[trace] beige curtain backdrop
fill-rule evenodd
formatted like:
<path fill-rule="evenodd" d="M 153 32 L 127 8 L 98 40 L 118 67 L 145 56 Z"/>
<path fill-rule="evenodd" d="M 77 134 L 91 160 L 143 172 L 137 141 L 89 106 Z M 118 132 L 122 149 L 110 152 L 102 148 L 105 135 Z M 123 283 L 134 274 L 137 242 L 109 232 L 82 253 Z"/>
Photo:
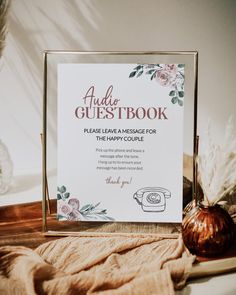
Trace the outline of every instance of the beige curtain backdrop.
<path fill-rule="evenodd" d="M 4 56 L 1 61 L 0 83 L 1 87 L 0 98 L 0 138 L 7 144 L 14 163 L 14 175 L 33 175 L 31 186 L 39 180 L 33 177 L 39 175 L 41 170 L 41 151 L 40 147 L 42 87 L 42 50 L 47 49 L 107 50 L 198 50 L 200 55 L 199 64 L 199 94 L 198 133 L 203 137 L 208 118 L 212 118 L 214 130 L 214 136 L 218 142 L 223 136 L 224 125 L 228 117 L 235 112 L 236 106 L 235 84 L 236 70 L 236 1 L 232 0 L 96 0 L 13 0 L 9 20 L 9 31 Z M 40 187 L 35 195 L 41 198 Z"/>

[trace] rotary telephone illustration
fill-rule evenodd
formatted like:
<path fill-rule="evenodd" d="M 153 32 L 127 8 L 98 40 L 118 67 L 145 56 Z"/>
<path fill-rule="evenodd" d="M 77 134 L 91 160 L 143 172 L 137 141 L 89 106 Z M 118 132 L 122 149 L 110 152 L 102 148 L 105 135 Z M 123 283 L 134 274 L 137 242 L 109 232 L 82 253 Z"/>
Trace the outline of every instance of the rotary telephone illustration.
<path fill-rule="evenodd" d="M 162 212 L 165 210 L 166 206 L 166 198 L 170 198 L 172 196 L 171 195 L 170 191 L 164 188 L 160 187 L 146 187 L 138 190 L 133 196 L 133 197 L 141 207 L 144 212 Z"/>

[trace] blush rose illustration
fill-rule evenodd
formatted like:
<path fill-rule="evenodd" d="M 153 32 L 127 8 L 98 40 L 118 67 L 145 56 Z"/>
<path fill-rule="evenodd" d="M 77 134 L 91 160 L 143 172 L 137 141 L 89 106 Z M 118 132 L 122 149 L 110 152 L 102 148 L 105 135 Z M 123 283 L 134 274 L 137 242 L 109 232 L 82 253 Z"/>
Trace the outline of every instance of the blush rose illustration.
<path fill-rule="evenodd" d="M 63 214 L 67 215 L 71 213 L 72 212 L 72 208 L 68 205 L 67 204 L 63 204 L 60 206 L 60 210 Z"/>
<path fill-rule="evenodd" d="M 68 204 L 73 208 L 71 209 L 79 210 L 80 204 L 79 200 L 75 198 L 71 198 L 68 202 Z"/>
<path fill-rule="evenodd" d="M 68 203 L 61 204 L 60 208 L 59 206 L 59 211 L 64 215 L 66 216 L 68 220 L 72 221 L 76 221 L 80 220 L 79 205 L 79 200 L 73 198 L 69 200 Z"/>
<path fill-rule="evenodd" d="M 158 83 L 162 86 L 167 86 L 165 87 L 172 86 L 174 83 L 176 78 L 177 72 L 178 71 L 176 66 L 175 64 L 171 64 L 169 65 L 165 65 L 164 68 L 158 69 L 156 72 L 156 79 Z"/>
<path fill-rule="evenodd" d="M 73 211 L 69 213 L 68 218 L 69 221 L 79 221 L 80 219 L 80 213 L 78 211 L 74 210 Z"/>

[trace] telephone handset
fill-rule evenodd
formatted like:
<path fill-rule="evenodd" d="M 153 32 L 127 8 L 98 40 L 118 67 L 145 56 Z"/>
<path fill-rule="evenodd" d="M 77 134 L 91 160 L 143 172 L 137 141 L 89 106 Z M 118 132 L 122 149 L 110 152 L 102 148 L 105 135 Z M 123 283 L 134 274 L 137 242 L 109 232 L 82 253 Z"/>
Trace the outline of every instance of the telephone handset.
<path fill-rule="evenodd" d="M 172 196 L 171 195 L 170 191 L 164 188 L 160 187 L 147 187 L 139 189 L 133 196 L 134 197 L 139 205 L 141 205 L 143 211 L 146 212 L 161 212 L 165 210 L 166 206 L 166 198 L 170 198 Z"/>

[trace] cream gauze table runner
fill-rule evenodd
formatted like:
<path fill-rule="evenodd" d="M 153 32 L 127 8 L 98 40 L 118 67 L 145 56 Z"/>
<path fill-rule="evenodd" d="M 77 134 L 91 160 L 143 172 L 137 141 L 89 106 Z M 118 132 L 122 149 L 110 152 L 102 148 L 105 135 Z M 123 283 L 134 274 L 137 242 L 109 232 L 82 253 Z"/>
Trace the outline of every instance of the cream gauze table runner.
<path fill-rule="evenodd" d="M 139 235 L 134 237 L 120 236 L 107 236 L 102 234 L 98 237 L 69 237 L 56 240 L 43 244 L 34 250 L 28 248 L 16 246 L 5 246 L 0 248 L 0 294 L 22 295 L 47 294 L 55 295 L 62 294 L 95 294 L 108 295 L 125 294 L 146 295 L 154 294 L 169 295 L 174 294 L 174 289 L 179 289 L 184 286 L 195 258 L 184 247 L 181 237 L 175 234 L 171 235 Z"/>

